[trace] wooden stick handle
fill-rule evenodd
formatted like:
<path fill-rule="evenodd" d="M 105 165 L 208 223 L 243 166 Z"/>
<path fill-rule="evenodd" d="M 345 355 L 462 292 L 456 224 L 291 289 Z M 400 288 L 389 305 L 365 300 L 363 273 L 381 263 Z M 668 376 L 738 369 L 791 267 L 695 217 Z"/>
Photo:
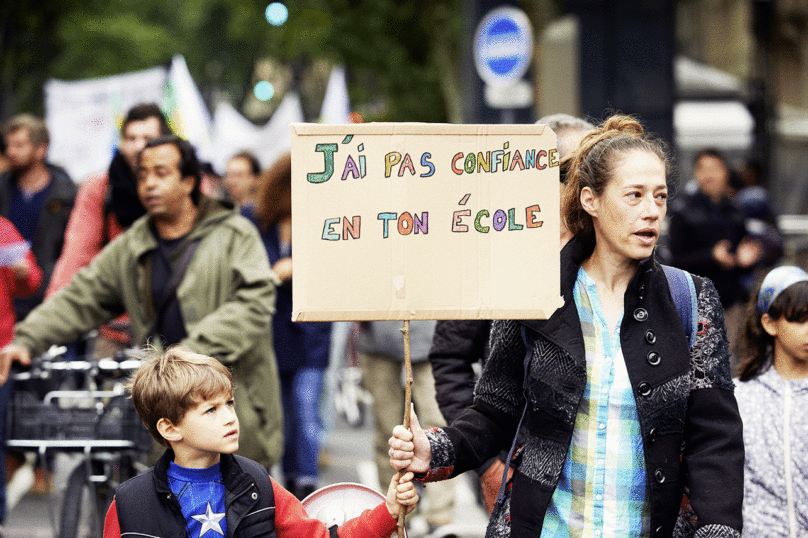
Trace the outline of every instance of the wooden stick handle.
<path fill-rule="evenodd" d="M 413 381 L 411 359 L 409 329 L 409 320 L 404 320 L 404 326 L 401 330 L 404 340 L 405 389 L 405 395 L 403 424 L 405 428 L 410 429 L 411 415 L 412 385 Z M 406 509 L 404 505 L 400 506 L 397 521 L 397 538 L 405 538 L 405 519 Z"/>

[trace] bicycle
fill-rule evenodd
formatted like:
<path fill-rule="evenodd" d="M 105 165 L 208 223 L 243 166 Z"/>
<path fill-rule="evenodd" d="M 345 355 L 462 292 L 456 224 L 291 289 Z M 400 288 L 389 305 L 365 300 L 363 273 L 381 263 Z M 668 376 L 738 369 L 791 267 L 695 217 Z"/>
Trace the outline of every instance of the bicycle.
<path fill-rule="evenodd" d="M 368 413 L 373 403 L 373 397 L 362 385 L 362 373 L 356 349 L 356 342 L 358 338 L 358 325 L 353 323 L 347 339 L 345 353 L 343 359 L 344 363 L 340 365 L 336 372 L 335 386 L 333 401 L 336 412 L 353 428 L 361 428 L 364 424 Z"/>
<path fill-rule="evenodd" d="M 146 469 L 145 458 L 151 449 L 151 438 L 126 395 L 124 385 L 128 376 L 140 366 L 139 352 L 132 350 L 120 353 L 110 358 L 97 360 L 59 360 L 66 348 L 52 348 L 48 353 L 35 359 L 28 371 L 14 371 L 11 377 L 16 384 L 9 406 L 9 426 L 6 445 L 11 448 L 37 451 L 42 462 L 46 462 L 49 452 L 65 452 L 83 455 L 82 460 L 69 474 L 60 509 L 58 526 L 51 504 L 47 504 L 54 535 L 60 538 L 86 538 L 102 536 L 104 518 L 118 485 Z M 17 389 L 24 382 L 29 390 Z M 45 392 L 42 398 L 35 392 Z"/>

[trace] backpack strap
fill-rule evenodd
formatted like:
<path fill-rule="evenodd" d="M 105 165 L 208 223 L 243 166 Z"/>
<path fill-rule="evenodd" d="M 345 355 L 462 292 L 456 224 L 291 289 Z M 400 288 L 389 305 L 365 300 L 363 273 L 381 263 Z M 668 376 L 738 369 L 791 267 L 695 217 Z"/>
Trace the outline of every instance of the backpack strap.
<path fill-rule="evenodd" d="M 148 338 L 156 336 L 156 332 L 161 324 L 167 308 L 176 295 L 177 290 L 184 277 L 189 264 L 199 245 L 202 239 L 201 237 L 193 240 L 184 247 L 184 250 L 175 266 L 171 277 L 158 304 L 154 304 L 155 314 L 156 317 L 148 333 Z"/>
<path fill-rule="evenodd" d="M 693 346 L 698 329 L 698 309 L 696 289 L 692 275 L 688 272 L 677 268 L 665 265 L 661 265 L 668 281 L 670 292 L 675 304 L 684 328 L 688 343 L 688 348 Z"/>

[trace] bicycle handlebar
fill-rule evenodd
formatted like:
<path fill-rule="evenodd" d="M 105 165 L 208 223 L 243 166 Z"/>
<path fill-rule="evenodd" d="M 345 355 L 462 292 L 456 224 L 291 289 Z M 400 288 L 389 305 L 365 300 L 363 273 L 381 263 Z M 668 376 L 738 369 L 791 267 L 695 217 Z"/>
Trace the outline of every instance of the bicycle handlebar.
<path fill-rule="evenodd" d="M 52 346 L 47 352 L 40 356 L 33 358 L 30 365 L 23 371 L 14 371 L 10 372 L 10 378 L 19 381 L 48 378 L 52 372 L 88 372 L 96 370 L 100 373 L 112 374 L 116 372 L 126 373 L 136 371 L 141 365 L 142 350 L 136 349 L 130 349 L 117 352 L 111 357 L 94 360 L 77 360 L 69 361 L 60 359 L 66 351 L 65 347 Z"/>

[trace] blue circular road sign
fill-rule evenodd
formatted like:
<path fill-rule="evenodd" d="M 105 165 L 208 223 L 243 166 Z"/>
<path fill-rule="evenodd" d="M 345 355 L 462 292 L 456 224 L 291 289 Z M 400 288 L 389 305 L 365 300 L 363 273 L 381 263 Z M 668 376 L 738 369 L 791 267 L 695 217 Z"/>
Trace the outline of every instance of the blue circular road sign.
<path fill-rule="evenodd" d="M 532 26 L 526 14 L 520 9 L 513 7 L 500 7 L 491 11 L 481 20 L 476 31 L 473 51 L 476 69 L 480 77 L 488 84 L 498 86 L 508 86 L 519 80 L 528 69 L 533 50 Z"/>

